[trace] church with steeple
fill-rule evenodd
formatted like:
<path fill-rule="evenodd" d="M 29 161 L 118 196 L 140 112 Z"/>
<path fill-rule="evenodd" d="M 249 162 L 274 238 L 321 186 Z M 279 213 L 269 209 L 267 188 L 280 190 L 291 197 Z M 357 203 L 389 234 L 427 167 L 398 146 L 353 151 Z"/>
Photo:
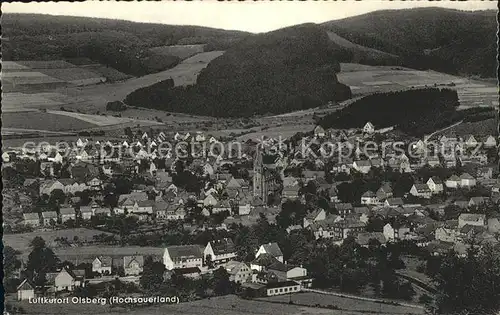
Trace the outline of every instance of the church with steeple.
<path fill-rule="evenodd" d="M 281 177 L 276 164 L 277 156 L 270 155 L 265 152 L 259 144 L 257 147 L 254 158 L 253 171 L 253 196 L 258 199 L 261 203 L 265 205 L 267 204 L 269 195 L 274 193 L 278 190 Z"/>

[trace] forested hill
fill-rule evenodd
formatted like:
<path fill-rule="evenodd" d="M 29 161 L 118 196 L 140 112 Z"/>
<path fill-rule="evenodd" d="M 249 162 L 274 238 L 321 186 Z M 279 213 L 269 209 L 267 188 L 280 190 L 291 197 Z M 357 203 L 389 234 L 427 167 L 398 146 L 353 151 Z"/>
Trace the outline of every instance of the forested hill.
<path fill-rule="evenodd" d="M 465 75 L 480 75 L 484 77 L 496 77 L 497 61 L 497 40 L 496 35 L 497 31 L 496 12 L 492 10 L 468 12 L 434 7 L 402 10 L 383 10 L 339 20 L 330 21 L 322 24 L 326 29 L 335 33 L 354 43 L 403 57 L 405 65 L 416 68 L 429 68 L 434 70 Z"/>
<path fill-rule="evenodd" d="M 187 44 L 206 44 L 205 50 L 224 50 L 235 43 L 247 37 L 249 33 L 194 26 L 180 26 L 160 24 L 141 23 L 119 20 L 66 16 L 57 16 L 33 14 L 7 14 L 2 14 L 2 60 L 54 60 L 81 57 L 88 58 L 126 73 L 139 76 L 169 68 L 176 64 L 179 60 L 173 56 L 157 55 L 148 49 L 157 46 Z"/>
<path fill-rule="evenodd" d="M 148 106 L 159 109 L 217 116 L 250 116 L 258 114 L 280 113 L 323 105 L 328 101 L 348 99 L 351 95 L 350 89 L 337 81 L 336 73 L 340 70 L 338 55 L 343 53 L 342 49 L 330 41 L 325 30 L 315 24 L 305 24 L 249 37 L 228 49 L 224 55 L 213 60 L 200 74 L 195 86 L 184 88 L 180 87 L 167 90 L 154 87 L 142 89 L 131 93 L 125 100 L 128 104 L 138 106 Z"/>

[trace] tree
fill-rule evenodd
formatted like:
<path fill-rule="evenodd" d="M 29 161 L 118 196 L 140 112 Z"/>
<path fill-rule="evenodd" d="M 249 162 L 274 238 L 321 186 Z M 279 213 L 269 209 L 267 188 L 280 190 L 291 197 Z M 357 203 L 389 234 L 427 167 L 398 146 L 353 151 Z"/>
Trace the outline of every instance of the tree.
<path fill-rule="evenodd" d="M 234 289 L 233 290 L 233 285 L 229 280 L 229 275 L 226 270 L 225 268 L 221 267 L 219 268 L 213 272 L 212 279 L 212 283 L 211 287 L 213 288 L 215 294 L 218 295 L 226 295 L 232 293 L 233 293 Z"/>
<path fill-rule="evenodd" d="M 160 262 L 155 262 L 151 256 L 147 256 L 144 262 L 143 272 L 140 278 L 140 285 L 145 289 L 151 292 L 155 292 L 159 289 L 163 282 L 163 275 L 165 270 L 165 266 Z"/>
<path fill-rule="evenodd" d="M 31 244 L 32 250 L 28 257 L 28 260 L 26 266 L 26 270 L 30 276 L 34 278 L 35 283 L 39 285 L 43 285 L 45 281 L 45 273 L 55 271 L 59 263 L 59 259 L 50 248 L 46 247 L 46 244 L 42 237 L 37 236 L 32 240 Z"/>

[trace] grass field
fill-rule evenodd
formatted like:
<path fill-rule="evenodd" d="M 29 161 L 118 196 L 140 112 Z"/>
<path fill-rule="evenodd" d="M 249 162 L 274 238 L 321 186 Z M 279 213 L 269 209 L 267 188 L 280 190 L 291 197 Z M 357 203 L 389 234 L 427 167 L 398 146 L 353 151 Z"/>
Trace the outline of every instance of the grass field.
<path fill-rule="evenodd" d="M 69 117 L 62 119 L 61 115 L 41 112 L 4 112 L 2 115 L 2 128 L 16 128 L 42 130 L 56 131 L 73 130 L 80 130 L 82 129 L 96 127 L 97 125 L 77 118 Z"/>
<path fill-rule="evenodd" d="M 120 307 L 110 307 L 109 305 L 67 304 L 62 304 L 44 305 L 42 306 L 25 302 L 14 301 L 13 296 L 8 296 L 5 301 L 9 304 L 22 307 L 28 314 L 77 314 L 82 315 L 91 314 L 96 315 L 119 314 L 142 315 L 158 315 L 171 314 L 194 315 L 328 315 L 348 315 L 379 314 L 378 309 L 374 309 L 363 312 L 359 312 L 342 310 L 334 310 L 276 303 L 271 303 L 255 300 L 247 300 L 241 299 L 235 296 L 225 296 L 185 303 L 156 305 L 148 307 L 144 307 L 131 309 L 127 309 Z M 414 313 L 405 313 L 403 308 L 400 313 L 385 313 L 385 314 L 416 314 Z"/>
<path fill-rule="evenodd" d="M 68 117 L 77 119 L 99 126 L 105 126 L 122 124 L 129 123 L 133 123 L 143 125 L 158 125 L 162 123 L 151 121 L 135 120 L 128 118 L 116 117 L 112 116 L 92 115 L 72 112 L 64 111 L 46 111 L 49 113 Z"/>
<path fill-rule="evenodd" d="M 49 231 L 39 231 L 27 233 L 17 234 L 3 234 L 3 242 L 5 246 L 10 246 L 17 250 L 21 251 L 23 253 L 29 253 L 30 249 L 30 243 L 37 235 L 43 238 L 49 246 L 56 238 L 65 237 L 69 240 L 73 240 L 74 236 L 78 236 L 79 240 L 84 241 L 91 241 L 95 235 L 106 233 L 102 231 L 84 228 L 76 228 L 72 229 L 68 229 Z"/>
<path fill-rule="evenodd" d="M 343 310 L 358 312 L 362 312 L 386 314 L 424 314 L 423 310 L 409 307 L 384 304 L 368 301 L 347 298 L 308 292 L 303 292 L 291 296 L 285 295 L 269 297 L 258 299 L 264 301 L 288 303 L 290 299 L 296 304 L 314 306 L 318 305 L 326 307 L 333 304 Z"/>
<path fill-rule="evenodd" d="M 346 63 L 341 63 L 341 72 L 337 74 L 339 82 L 346 84 L 350 87 L 354 96 L 370 94 L 378 92 L 384 92 L 395 91 L 413 88 L 432 87 L 445 87 L 457 90 L 462 109 L 463 108 L 485 106 L 498 106 L 498 88 L 492 83 L 485 81 L 473 80 L 469 79 L 432 71 L 420 71 L 402 67 L 386 66 L 371 66 Z"/>

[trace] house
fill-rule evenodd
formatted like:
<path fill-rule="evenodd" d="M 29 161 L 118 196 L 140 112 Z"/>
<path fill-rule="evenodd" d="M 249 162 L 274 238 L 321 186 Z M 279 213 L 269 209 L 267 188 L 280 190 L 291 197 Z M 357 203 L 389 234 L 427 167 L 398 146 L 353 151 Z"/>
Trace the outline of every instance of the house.
<path fill-rule="evenodd" d="M 218 240 L 209 242 L 206 246 L 204 250 L 203 256 L 206 264 L 209 256 L 210 259 L 215 265 L 227 262 L 237 257 L 235 246 L 233 242 L 230 238 L 226 238 Z"/>
<path fill-rule="evenodd" d="M 31 281 L 27 279 L 24 279 L 19 285 L 17 288 L 17 300 L 29 300 L 35 298 L 35 284 Z"/>
<path fill-rule="evenodd" d="M 476 185 L 476 179 L 469 174 L 467 173 L 463 173 L 460 177 L 460 186 L 468 188 L 473 187 Z"/>
<path fill-rule="evenodd" d="M 363 132 L 369 134 L 371 134 L 375 132 L 375 128 L 373 124 L 371 122 L 367 122 L 364 126 L 363 128 Z"/>
<path fill-rule="evenodd" d="M 229 275 L 229 280 L 234 282 L 237 283 L 244 283 L 250 280 L 252 274 L 252 270 L 246 263 L 235 261 L 230 261 L 224 265 L 224 269 L 225 268 Z"/>
<path fill-rule="evenodd" d="M 318 221 L 325 220 L 326 216 L 326 213 L 324 209 L 319 208 L 309 213 L 304 217 L 303 222 L 303 227 L 305 228 L 311 224 L 312 223 Z"/>
<path fill-rule="evenodd" d="M 278 277 L 278 281 L 291 281 L 289 280 L 295 281 L 299 283 L 304 287 L 309 287 L 311 283 L 312 279 L 307 276 L 307 270 L 301 266 L 297 266 L 283 263 L 279 262 L 275 262 L 267 267 L 267 271 L 272 273 Z"/>
<path fill-rule="evenodd" d="M 101 257 L 96 257 L 92 262 L 92 272 L 100 273 L 102 275 L 111 275 L 112 271 L 112 258 L 108 256 L 99 256 Z"/>
<path fill-rule="evenodd" d="M 385 183 L 377 190 L 376 194 L 378 199 L 380 200 L 384 200 L 393 196 L 393 192 L 392 188 L 389 183 Z"/>
<path fill-rule="evenodd" d="M 350 203 L 337 203 L 339 204 L 335 204 L 335 209 L 338 211 L 339 215 L 344 216 L 352 212 L 353 210 L 354 209 L 352 204 Z"/>
<path fill-rule="evenodd" d="M 93 214 L 97 208 L 93 208 L 90 206 L 81 206 L 79 210 L 79 215 L 81 219 L 86 220 L 90 220 L 93 215 Z"/>
<path fill-rule="evenodd" d="M 468 135 L 464 137 L 465 143 L 466 146 L 470 148 L 476 147 L 478 145 L 478 141 L 476 139 L 473 135 Z"/>
<path fill-rule="evenodd" d="M 170 246 L 166 247 L 164 253 L 163 258 L 163 262 L 166 268 L 166 269 L 170 270 L 182 268 L 196 267 L 201 268 L 203 260 L 203 253 L 198 245 L 180 245 L 178 246 Z"/>
<path fill-rule="evenodd" d="M 431 198 L 432 194 L 432 193 L 427 184 L 414 184 L 410 190 L 410 194 L 416 197 L 423 198 Z"/>
<path fill-rule="evenodd" d="M 454 188 L 454 189 L 459 187 L 461 183 L 461 179 L 456 175 L 452 175 L 451 177 L 446 180 L 445 184 L 447 188 Z"/>
<path fill-rule="evenodd" d="M 52 273 L 47 273 L 47 283 L 52 286 L 55 292 L 67 291 L 71 292 L 75 290 L 75 288 L 80 287 L 85 287 L 85 270 L 71 270 L 65 267 L 58 272 Z"/>
<path fill-rule="evenodd" d="M 403 199 L 399 197 L 394 197 L 396 198 L 389 198 L 385 200 L 384 205 L 384 206 L 394 208 L 396 208 L 404 205 L 404 203 Z"/>
<path fill-rule="evenodd" d="M 434 234 L 436 240 L 444 242 L 456 243 L 458 241 L 459 237 L 459 233 L 458 229 L 445 225 L 440 227 L 439 227 L 435 230 Z"/>
<path fill-rule="evenodd" d="M 471 197 L 471 199 L 469 201 L 468 206 L 470 207 L 474 206 L 478 206 L 487 202 L 488 199 L 485 197 L 478 196 L 476 197 Z"/>
<path fill-rule="evenodd" d="M 40 183 L 39 190 L 39 195 L 41 196 L 45 194 L 50 196 L 53 190 L 60 190 L 64 192 L 64 185 L 60 182 L 56 180 L 47 180 Z"/>
<path fill-rule="evenodd" d="M 370 161 L 364 160 L 353 161 L 353 169 L 361 173 L 366 174 L 370 171 L 371 167 L 371 165 Z"/>
<path fill-rule="evenodd" d="M 90 190 L 94 191 L 98 191 L 102 189 L 102 182 L 98 177 L 94 177 L 87 182 L 87 186 L 88 186 Z"/>
<path fill-rule="evenodd" d="M 405 226 L 394 226 L 394 227 L 389 223 L 387 223 L 383 228 L 383 234 L 387 241 L 392 241 L 396 240 L 405 239 L 405 236 L 410 232 L 410 228 Z"/>
<path fill-rule="evenodd" d="M 70 220 L 76 220 L 76 214 L 74 208 L 70 207 L 63 207 L 65 208 L 60 208 L 59 212 L 60 214 L 60 218 L 62 223 L 66 222 Z"/>
<path fill-rule="evenodd" d="M 123 262 L 124 272 L 126 276 L 131 275 L 138 275 L 142 273 L 144 265 L 144 257 L 139 255 L 134 255 L 136 256 L 124 256 L 123 258 Z"/>
<path fill-rule="evenodd" d="M 486 222 L 484 214 L 463 213 L 459 215 L 458 223 L 458 227 L 460 230 L 463 226 L 467 225 L 480 226 L 485 226 Z"/>
<path fill-rule="evenodd" d="M 54 211 L 47 211 L 41 213 L 43 225 L 46 226 L 50 226 L 53 221 L 54 224 L 58 222 L 57 221 L 58 217 L 56 212 Z"/>
<path fill-rule="evenodd" d="M 362 232 L 357 234 L 356 239 L 356 243 L 363 247 L 369 247 L 370 243 L 374 241 L 376 241 L 382 245 L 385 245 L 387 241 L 385 236 L 384 233 L 380 232 Z"/>
<path fill-rule="evenodd" d="M 493 168 L 491 167 L 482 167 L 477 169 L 477 177 L 481 179 L 492 179 L 493 177 Z"/>
<path fill-rule="evenodd" d="M 287 281 L 283 282 L 278 282 L 268 283 L 265 288 L 267 296 L 271 296 L 287 294 L 299 292 L 301 291 L 301 286 L 298 282 L 292 281 Z"/>
<path fill-rule="evenodd" d="M 296 199 L 299 197 L 299 193 L 300 187 L 298 184 L 294 186 L 284 186 L 282 192 L 282 198 L 287 199 Z"/>
<path fill-rule="evenodd" d="M 256 258 L 263 254 L 268 254 L 277 259 L 278 261 L 283 262 L 283 254 L 277 243 L 273 242 L 273 243 L 264 244 L 260 246 L 255 255 Z"/>
<path fill-rule="evenodd" d="M 374 192 L 370 191 L 366 191 L 361 197 L 361 204 L 368 205 L 378 204 L 379 202 L 377 195 Z"/>
<path fill-rule="evenodd" d="M 39 213 L 24 213 L 23 216 L 23 223 L 24 225 L 28 225 L 33 227 L 37 227 L 40 226 L 40 218 Z"/>
<path fill-rule="evenodd" d="M 434 177 L 430 177 L 426 183 L 429 188 L 430 189 L 432 194 L 437 194 L 442 193 L 444 189 L 443 185 L 443 181 L 438 177 L 436 176 L 432 176 Z"/>
<path fill-rule="evenodd" d="M 314 136 L 317 137 L 321 138 L 325 137 L 325 132 L 324 128 L 323 128 L 319 125 L 314 128 Z"/>
<path fill-rule="evenodd" d="M 495 138 L 491 135 L 489 135 L 483 143 L 485 148 L 493 148 L 497 146 L 497 142 Z"/>

